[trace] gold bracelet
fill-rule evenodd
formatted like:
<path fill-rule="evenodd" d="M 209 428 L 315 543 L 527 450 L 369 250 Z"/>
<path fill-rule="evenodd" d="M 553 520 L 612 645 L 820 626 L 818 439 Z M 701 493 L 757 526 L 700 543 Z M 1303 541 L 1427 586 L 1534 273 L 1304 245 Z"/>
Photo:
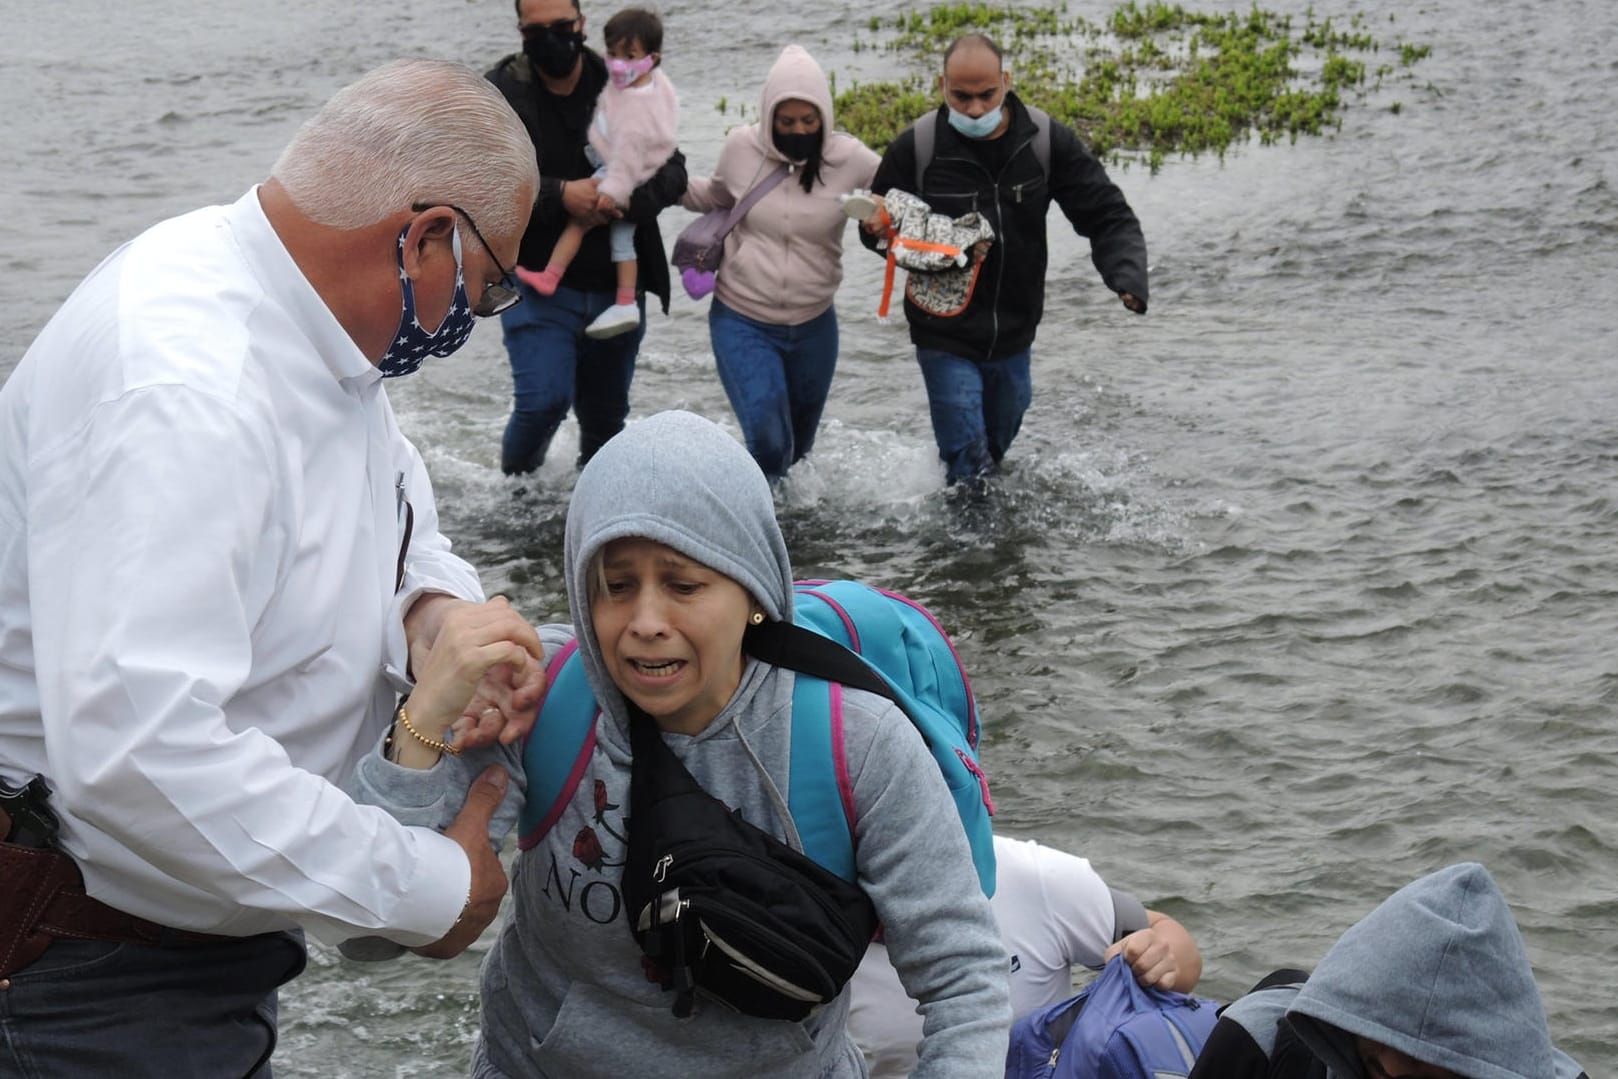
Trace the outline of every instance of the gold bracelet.
<path fill-rule="evenodd" d="M 409 719 L 405 708 L 402 703 L 397 710 L 397 723 L 418 742 L 427 747 L 454 756 L 461 756 L 461 748 L 445 742 L 428 738 L 415 729 Z"/>

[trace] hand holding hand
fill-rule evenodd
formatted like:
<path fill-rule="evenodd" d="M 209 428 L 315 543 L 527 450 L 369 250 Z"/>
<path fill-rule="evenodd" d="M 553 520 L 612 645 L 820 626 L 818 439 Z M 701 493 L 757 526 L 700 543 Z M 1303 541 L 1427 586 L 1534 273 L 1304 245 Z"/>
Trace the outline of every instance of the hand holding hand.
<path fill-rule="evenodd" d="M 471 865 L 471 881 L 467 904 L 448 932 L 438 941 L 411 950 L 428 958 L 447 959 L 459 954 L 476 941 L 498 914 L 500 903 L 507 889 L 506 873 L 488 839 L 489 822 L 507 792 L 508 777 L 503 767 L 496 765 L 485 769 L 472 784 L 461 812 L 445 831 L 445 835 L 454 840 L 465 850 Z"/>
<path fill-rule="evenodd" d="M 546 687 L 545 669 L 542 663 L 529 656 L 521 669 L 508 663 L 492 667 L 480 682 L 471 700 L 451 726 L 455 734 L 453 743 L 464 750 L 496 744 L 512 745 L 527 735 L 537 720 L 537 709 Z"/>
<path fill-rule="evenodd" d="M 506 745 L 518 740 L 534 722 L 533 710 L 544 687 L 543 650 L 534 628 L 500 596 L 479 605 L 463 601 L 444 612 L 431 645 L 421 662 L 415 663 L 417 680 L 408 705 L 412 727 L 429 738 L 440 739 L 452 724 L 478 736 L 474 744 L 490 744 L 497 734 Z"/>

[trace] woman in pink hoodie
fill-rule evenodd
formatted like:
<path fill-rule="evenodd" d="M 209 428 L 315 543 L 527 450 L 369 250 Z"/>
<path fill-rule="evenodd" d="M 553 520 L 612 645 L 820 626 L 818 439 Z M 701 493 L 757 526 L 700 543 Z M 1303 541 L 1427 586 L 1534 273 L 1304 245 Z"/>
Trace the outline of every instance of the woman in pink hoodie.
<path fill-rule="evenodd" d="M 811 450 L 839 353 L 834 297 L 842 276 L 841 259 L 847 219 L 839 197 L 870 186 L 880 157 L 853 136 L 833 130 L 832 96 L 825 72 L 805 49 L 791 44 L 784 49 L 765 79 L 758 121 L 729 131 L 712 178 L 692 178 L 681 205 L 699 212 L 732 206 L 783 164 L 792 172 L 759 200 L 727 237 L 709 318 L 712 345 L 722 383 L 744 433 L 747 449 L 773 483 Z"/>

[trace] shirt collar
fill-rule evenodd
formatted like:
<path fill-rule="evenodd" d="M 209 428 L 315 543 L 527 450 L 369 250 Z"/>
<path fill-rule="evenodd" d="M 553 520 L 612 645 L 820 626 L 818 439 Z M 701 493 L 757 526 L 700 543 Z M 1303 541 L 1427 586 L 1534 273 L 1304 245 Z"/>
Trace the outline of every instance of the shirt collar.
<path fill-rule="evenodd" d="M 282 307 L 309 340 L 335 379 L 365 384 L 381 379 L 380 371 L 364 355 L 299 268 L 264 213 L 256 185 L 227 210 L 227 222 L 250 268 L 259 278 L 267 293 Z"/>

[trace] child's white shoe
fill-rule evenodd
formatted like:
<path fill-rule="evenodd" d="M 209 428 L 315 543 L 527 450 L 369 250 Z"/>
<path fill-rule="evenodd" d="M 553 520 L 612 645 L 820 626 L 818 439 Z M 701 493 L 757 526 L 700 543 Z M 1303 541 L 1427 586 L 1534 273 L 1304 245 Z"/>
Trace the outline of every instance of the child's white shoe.
<path fill-rule="evenodd" d="M 605 339 L 633 331 L 640 325 L 641 318 L 638 306 L 634 304 L 615 304 L 605 310 L 585 328 L 586 335 L 594 339 Z"/>

